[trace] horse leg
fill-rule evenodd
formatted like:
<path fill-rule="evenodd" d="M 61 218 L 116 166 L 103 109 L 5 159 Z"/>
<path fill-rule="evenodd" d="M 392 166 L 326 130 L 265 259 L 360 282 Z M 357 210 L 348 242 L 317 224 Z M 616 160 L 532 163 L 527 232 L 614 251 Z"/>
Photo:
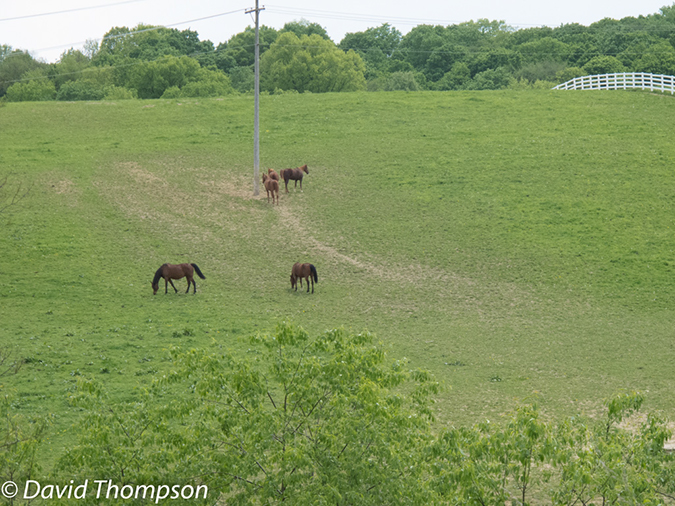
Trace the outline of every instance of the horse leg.
<path fill-rule="evenodd" d="M 165 294 L 169 293 L 168 292 L 168 280 L 169 279 L 165 278 Z"/>
<path fill-rule="evenodd" d="M 176 294 L 178 291 L 173 283 L 171 279 L 168 280 L 172 287 L 174 288 Z"/>
<path fill-rule="evenodd" d="M 286 193 L 290 193 L 288 191 L 288 181 L 289 180 L 285 179 L 285 187 Z"/>
<path fill-rule="evenodd" d="M 309 293 L 310 289 L 310 280 L 311 276 L 309 276 L 306 278 L 307 288 L 307 293 Z M 312 294 L 313 292 L 313 286 L 312 288 Z"/>

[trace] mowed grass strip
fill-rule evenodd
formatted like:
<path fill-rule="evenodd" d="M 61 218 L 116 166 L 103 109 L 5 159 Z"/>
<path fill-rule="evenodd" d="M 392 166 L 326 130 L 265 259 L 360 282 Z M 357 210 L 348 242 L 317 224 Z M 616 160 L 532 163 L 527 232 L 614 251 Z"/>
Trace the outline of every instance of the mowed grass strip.
<path fill-rule="evenodd" d="M 16 412 L 56 414 L 46 459 L 54 459 L 73 438 L 70 429 L 78 415 L 67 401 L 81 376 L 102 379 L 116 398 L 128 400 L 169 367 L 167 349 L 173 345 L 247 352 L 246 335 L 272 329 L 280 320 L 290 320 L 314 333 L 337 326 L 372 331 L 388 345 L 392 358 L 409 357 L 412 365 L 430 369 L 447 387 L 438 402 L 439 423 L 466 424 L 502 413 L 534 396 L 550 417 L 597 410 L 603 398 L 624 387 L 647 391 L 647 407 L 673 414 L 672 335 L 674 162 L 673 97 L 633 92 L 501 92 L 325 94 L 263 96 L 261 102 L 261 170 L 309 165 L 302 192 L 290 184 L 278 207 L 267 203 L 266 195 L 253 196 L 251 96 L 216 100 L 9 104 L 0 108 L 0 163 L 12 183 L 34 184 L 29 197 L 1 214 L 0 253 L 0 343 L 26 362 L 18 375 L 3 378 L 2 389 L 16 392 Z M 197 280 L 197 295 L 185 295 L 186 281 L 175 282 L 179 292 L 152 296 L 151 277 L 162 263 L 197 262 L 207 280 Z M 290 268 L 297 261 L 314 263 L 320 276 L 313 295 L 290 290 Z"/>

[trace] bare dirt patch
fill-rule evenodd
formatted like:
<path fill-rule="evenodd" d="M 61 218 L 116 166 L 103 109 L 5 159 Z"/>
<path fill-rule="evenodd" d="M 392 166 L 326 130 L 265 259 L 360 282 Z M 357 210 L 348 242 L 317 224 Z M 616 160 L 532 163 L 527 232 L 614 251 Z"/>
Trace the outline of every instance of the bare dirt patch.
<path fill-rule="evenodd" d="M 57 177 L 50 177 L 46 182 L 47 186 L 56 194 L 65 197 L 66 204 L 71 207 L 76 207 L 78 204 L 81 191 L 73 181 L 69 179 L 60 179 Z"/>

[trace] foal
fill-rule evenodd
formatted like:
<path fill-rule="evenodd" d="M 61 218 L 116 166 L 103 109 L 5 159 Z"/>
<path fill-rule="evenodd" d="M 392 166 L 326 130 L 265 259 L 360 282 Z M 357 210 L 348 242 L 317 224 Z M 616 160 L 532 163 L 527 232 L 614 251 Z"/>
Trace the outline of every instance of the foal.
<path fill-rule="evenodd" d="M 280 179 L 279 175 L 275 170 L 270 168 L 269 170 L 268 168 L 268 177 L 274 180 L 279 181 L 280 181 Z"/>
<path fill-rule="evenodd" d="M 272 202 L 274 205 L 275 191 L 276 193 L 276 200 L 277 206 L 279 203 L 279 185 L 278 181 L 273 179 L 266 174 L 262 174 L 263 185 L 265 186 L 267 193 L 268 202 L 269 204 L 270 193 L 272 196 Z"/>

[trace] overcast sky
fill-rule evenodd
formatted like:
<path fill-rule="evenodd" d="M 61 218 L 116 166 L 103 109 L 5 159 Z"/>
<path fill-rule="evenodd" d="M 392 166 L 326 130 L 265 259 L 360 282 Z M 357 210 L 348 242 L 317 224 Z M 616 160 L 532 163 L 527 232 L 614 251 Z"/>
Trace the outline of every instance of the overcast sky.
<path fill-rule="evenodd" d="M 243 12 L 255 5 L 255 0 L 26 0 L 0 0 L 0 43 L 24 50 L 47 62 L 57 61 L 60 55 L 69 48 L 81 49 L 86 40 L 98 40 L 114 26 L 133 27 L 140 23 L 172 27 L 180 30 L 189 29 L 197 31 L 201 40 L 210 40 L 216 45 L 254 24 L 252 16 Z M 587 25 L 607 17 L 616 19 L 658 13 L 660 8 L 673 4 L 665 0 L 555 0 L 465 0 L 461 1 L 433 0 L 418 3 L 408 0 L 343 0 L 336 2 L 309 0 L 272 0 L 271 4 L 258 0 L 265 10 L 261 12 L 261 23 L 280 30 L 286 22 L 303 19 L 318 23 L 326 29 L 332 40 L 338 44 L 346 33 L 362 31 L 386 22 L 404 34 L 418 24 L 453 24 L 484 18 L 503 21 L 516 28 L 543 26 L 554 27 L 569 23 Z"/>

